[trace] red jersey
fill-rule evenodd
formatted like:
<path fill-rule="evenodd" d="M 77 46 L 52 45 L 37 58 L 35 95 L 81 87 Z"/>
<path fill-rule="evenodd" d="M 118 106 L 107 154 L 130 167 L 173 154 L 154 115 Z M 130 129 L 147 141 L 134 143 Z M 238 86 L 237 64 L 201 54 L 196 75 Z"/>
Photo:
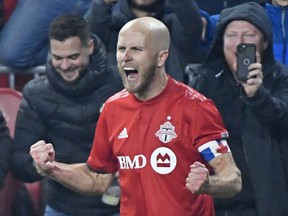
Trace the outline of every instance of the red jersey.
<path fill-rule="evenodd" d="M 208 164 L 198 150 L 211 141 L 221 139 L 228 135 L 220 115 L 212 102 L 193 89 L 169 77 L 167 85 L 159 95 L 147 101 L 140 101 L 133 95 L 124 90 L 111 97 L 106 103 L 99 118 L 92 149 L 87 162 L 88 166 L 96 171 L 112 173 L 119 170 L 121 193 L 121 216 L 210 216 L 214 215 L 213 199 L 210 195 L 204 194 L 199 195 L 193 194 L 186 187 L 186 179 L 190 170 L 190 165 L 197 161 Z"/>

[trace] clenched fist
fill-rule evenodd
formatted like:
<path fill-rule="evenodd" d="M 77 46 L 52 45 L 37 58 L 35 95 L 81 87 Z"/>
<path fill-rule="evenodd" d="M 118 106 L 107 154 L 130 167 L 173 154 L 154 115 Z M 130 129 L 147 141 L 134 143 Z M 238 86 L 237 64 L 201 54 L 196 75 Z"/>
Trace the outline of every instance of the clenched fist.
<path fill-rule="evenodd" d="M 46 144 L 45 141 L 41 140 L 34 144 L 30 147 L 30 154 L 34 161 L 34 164 L 37 171 L 41 175 L 50 173 L 53 169 L 54 167 L 53 163 L 55 160 L 55 152 L 53 147 L 51 143 Z"/>
<path fill-rule="evenodd" d="M 209 184 L 209 172 L 205 165 L 197 161 L 190 166 L 190 171 L 187 178 L 186 179 L 186 186 L 192 193 L 196 193 L 199 194 L 205 192 L 206 189 Z"/>

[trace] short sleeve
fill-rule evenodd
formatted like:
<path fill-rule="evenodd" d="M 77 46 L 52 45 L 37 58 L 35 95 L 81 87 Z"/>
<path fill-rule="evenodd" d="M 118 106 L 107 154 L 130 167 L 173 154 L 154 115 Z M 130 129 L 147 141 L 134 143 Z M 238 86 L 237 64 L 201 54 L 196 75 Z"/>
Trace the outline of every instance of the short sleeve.
<path fill-rule="evenodd" d="M 204 144 L 214 140 L 219 140 L 228 138 L 229 134 L 224 125 L 223 120 L 219 112 L 214 104 L 211 100 L 207 99 L 198 103 L 194 110 L 195 111 L 194 115 L 195 117 L 193 120 L 193 130 L 192 130 L 194 141 L 194 147 L 198 148 Z"/>

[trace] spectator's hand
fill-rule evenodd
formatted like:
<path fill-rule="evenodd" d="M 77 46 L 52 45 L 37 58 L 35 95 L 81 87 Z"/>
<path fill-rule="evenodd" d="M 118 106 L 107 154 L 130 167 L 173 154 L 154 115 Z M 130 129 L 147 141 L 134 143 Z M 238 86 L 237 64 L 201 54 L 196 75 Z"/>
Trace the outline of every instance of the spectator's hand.
<path fill-rule="evenodd" d="M 46 144 L 45 141 L 41 140 L 34 144 L 30 147 L 30 154 L 34 161 L 34 164 L 36 169 L 38 173 L 42 175 L 50 173 L 53 170 L 54 166 L 53 162 L 55 161 L 55 152 L 53 147 L 51 143 Z"/>
<path fill-rule="evenodd" d="M 186 186 L 192 193 L 196 193 L 198 194 L 204 191 L 203 189 L 209 184 L 209 172 L 205 165 L 197 161 L 190 166 L 190 171 L 187 178 L 186 179 Z"/>
<path fill-rule="evenodd" d="M 249 65 L 248 69 L 250 70 L 248 74 L 248 78 L 247 82 L 244 83 L 244 82 L 241 83 L 246 93 L 247 97 L 251 97 L 255 96 L 257 92 L 262 85 L 263 81 L 263 76 L 262 67 L 261 63 L 256 63 Z"/>
<path fill-rule="evenodd" d="M 109 5 L 115 4 L 118 0 L 104 0 L 105 3 Z"/>

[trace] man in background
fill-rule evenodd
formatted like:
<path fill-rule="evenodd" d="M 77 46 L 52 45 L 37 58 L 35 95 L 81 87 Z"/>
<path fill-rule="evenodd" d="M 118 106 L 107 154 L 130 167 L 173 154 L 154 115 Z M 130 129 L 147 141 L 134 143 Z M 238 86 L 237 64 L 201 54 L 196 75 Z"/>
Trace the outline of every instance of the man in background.
<path fill-rule="evenodd" d="M 122 88 L 121 80 L 117 71 L 110 68 L 107 63 L 107 58 L 104 45 L 96 35 L 91 35 L 89 24 L 82 16 L 75 14 L 68 14 L 56 18 L 51 24 L 49 31 L 50 44 L 51 48 L 46 66 L 46 74 L 29 82 L 23 89 L 23 99 L 17 116 L 11 168 L 14 175 L 19 179 L 25 182 L 33 182 L 43 178 L 36 170 L 29 152 L 30 146 L 38 140 L 43 140 L 54 143 L 57 153 L 57 160 L 66 163 L 85 163 L 91 149 L 96 125 L 103 104 L 107 98 Z M 63 186 L 50 178 L 44 195 L 48 201 L 45 212 L 46 216 L 69 215 L 112 215 L 118 212 L 118 206 L 112 206 L 102 203 L 102 196 L 87 196 L 81 195 Z"/>
<path fill-rule="evenodd" d="M 248 216 L 277 216 L 288 215 L 288 185 L 285 176 L 285 168 L 287 176 L 287 155 L 283 154 L 288 150 L 287 140 L 288 120 L 288 71 L 286 67 L 275 60 L 273 49 L 273 40 L 272 27 L 265 11 L 258 3 L 250 2 L 223 10 L 220 16 L 211 50 L 204 62 L 197 70 L 196 77 L 191 85 L 208 98 L 212 99 L 222 116 L 230 136 L 228 141 L 236 163 L 242 173 L 243 185 L 242 191 L 234 197 L 225 200 L 215 199 L 216 216 Z M 256 52 L 251 53 L 257 60 L 248 65 L 248 74 L 244 80 L 239 80 L 237 65 L 237 46 L 241 43 L 255 44 Z"/>

